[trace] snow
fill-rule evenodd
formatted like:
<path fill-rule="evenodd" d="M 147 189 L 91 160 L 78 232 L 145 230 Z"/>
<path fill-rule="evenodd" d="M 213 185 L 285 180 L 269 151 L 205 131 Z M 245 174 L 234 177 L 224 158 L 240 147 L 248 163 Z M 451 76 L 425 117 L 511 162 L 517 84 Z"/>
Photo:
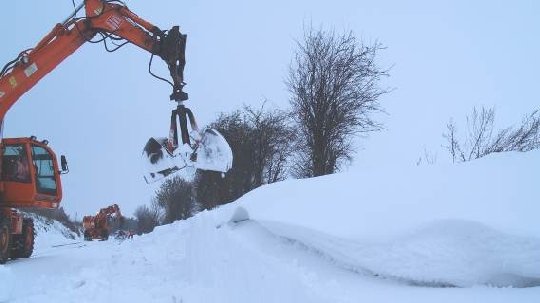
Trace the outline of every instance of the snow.
<path fill-rule="evenodd" d="M 41 216 L 30 213 L 24 213 L 24 216 L 27 217 L 32 218 L 34 222 L 34 227 L 36 235 L 36 238 L 34 247 L 36 251 L 42 251 L 48 247 L 69 241 L 79 240 L 79 236 L 59 222 L 54 220 L 45 218 Z"/>
<path fill-rule="evenodd" d="M 14 277 L 11 271 L 8 267 L 4 265 L 0 265 L 0 302 L 4 302 L 8 300 L 10 298 L 12 291 L 14 283 Z"/>
<path fill-rule="evenodd" d="M 237 201 L 214 210 L 202 212 L 190 219 L 159 227 L 152 233 L 121 242 L 116 240 L 87 242 L 68 238 L 58 229 L 39 232 L 34 255 L 29 259 L 12 261 L 0 268 L 0 293 L 0 301 L 23 302 L 292 302 L 538 302 L 540 295 L 540 224 L 537 218 L 539 212 L 540 150 L 535 152 L 498 154 L 468 163 L 414 167 L 376 167 L 305 180 L 291 180 L 262 187 L 247 194 Z"/>

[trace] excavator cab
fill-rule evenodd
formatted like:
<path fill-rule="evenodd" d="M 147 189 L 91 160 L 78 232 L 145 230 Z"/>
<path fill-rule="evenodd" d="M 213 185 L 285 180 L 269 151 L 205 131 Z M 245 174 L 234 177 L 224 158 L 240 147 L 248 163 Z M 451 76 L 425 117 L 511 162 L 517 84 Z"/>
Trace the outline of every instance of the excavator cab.
<path fill-rule="evenodd" d="M 57 208 L 62 196 L 62 192 L 60 175 L 64 170 L 60 170 L 58 166 L 55 153 L 47 145 L 47 141 L 37 141 L 34 136 L 29 138 L 7 138 L 2 140 L 2 150 L 1 173 L 0 187 L 2 206 L 9 207 L 34 207 Z M 63 163 L 67 169 L 67 163 L 64 156 Z"/>

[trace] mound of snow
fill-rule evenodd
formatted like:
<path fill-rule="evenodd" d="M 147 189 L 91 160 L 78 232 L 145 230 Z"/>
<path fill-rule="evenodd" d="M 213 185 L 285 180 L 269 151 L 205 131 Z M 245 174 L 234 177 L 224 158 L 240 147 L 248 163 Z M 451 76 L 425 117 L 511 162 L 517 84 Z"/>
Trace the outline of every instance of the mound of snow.
<path fill-rule="evenodd" d="M 405 280 L 414 284 L 440 286 L 470 286 L 479 284 L 523 287 L 540 285 L 540 222 L 537 217 L 540 212 L 538 179 L 540 180 L 540 151 L 526 153 L 510 153 L 493 155 L 486 158 L 458 165 L 399 168 L 393 167 L 328 176 L 305 180 L 294 180 L 265 186 L 246 195 L 237 203 L 249 212 L 249 217 L 266 225 L 277 234 L 303 243 L 354 268 L 380 276 Z"/>
<path fill-rule="evenodd" d="M 527 236 L 540 236 L 540 222 L 538 218 L 540 207 L 538 200 L 540 193 L 540 150 L 526 153 L 507 153 L 497 154 L 467 163 L 418 167 L 378 167 L 363 171 L 331 175 L 309 179 L 287 181 L 264 186 L 243 196 L 238 202 L 250 213 L 252 219 L 283 222 L 314 229 L 336 236 L 362 239 L 392 236 L 425 223 L 438 220 L 454 219 L 478 222 L 502 231 Z"/>
<path fill-rule="evenodd" d="M 447 284 L 464 287 L 482 284 L 504 287 L 523 287 L 540 286 L 540 239 L 536 238 L 515 236 L 503 233 L 480 223 L 467 221 L 453 220 L 445 220 L 433 222 L 394 240 L 378 245 L 371 246 L 367 245 L 358 251 L 357 260 L 364 260 L 365 264 L 374 272 L 378 272 L 382 274 L 411 280 L 419 284 L 426 283 L 434 283 Z"/>
<path fill-rule="evenodd" d="M 363 241 L 338 238 L 315 231 L 273 222 L 265 222 L 261 224 L 274 234 L 282 238 L 299 244 L 344 269 L 369 275 L 396 280 L 411 285 L 437 287 L 468 287 L 478 285 L 485 285 L 501 287 L 527 287 L 540 286 L 540 240 L 510 235 L 502 233 L 479 223 L 459 220 L 445 220 L 430 223 L 391 239 Z"/>

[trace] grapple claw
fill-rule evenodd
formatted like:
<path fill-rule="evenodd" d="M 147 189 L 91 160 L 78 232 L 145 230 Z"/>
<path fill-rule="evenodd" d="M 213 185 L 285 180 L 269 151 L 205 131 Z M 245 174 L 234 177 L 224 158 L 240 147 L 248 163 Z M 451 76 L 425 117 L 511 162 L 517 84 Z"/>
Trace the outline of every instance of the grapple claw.
<path fill-rule="evenodd" d="M 232 151 L 229 145 L 223 136 L 216 129 L 206 129 L 203 133 L 197 149 L 197 157 L 193 166 L 198 169 L 205 170 L 216 171 L 225 173 L 232 167 L 233 157 Z"/>
<path fill-rule="evenodd" d="M 147 183 L 152 183 L 158 181 L 175 172 L 187 166 L 182 157 L 176 157 L 167 150 L 167 138 L 156 138 L 152 137 L 148 141 L 143 151 L 142 156 L 143 163 L 145 164 L 145 169 L 144 178 Z"/>
<path fill-rule="evenodd" d="M 146 170 L 144 177 L 147 183 L 152 183 L 162 179 L 175 172 L 186 167 L 193 167 L 197 169 L 221 172 L 225 173 L 232 167 L 233 157 L 232 151 L 229 145 L 223 136 L 217 130 L 209 128 L 200 133 L 192 112 L 180 103 L 176 109 L 172 111 L 171 118 L 171 125 L 168 138 L 150 138 L 144 148 L 142 157 L 145 164 Z M 177 123 L 176 123 L 178 117 L 180 121 L 180 132 L 183 144 L 179 144 Z M 188 134 L 187 123 L 189 119 L 192 131 Z"/>

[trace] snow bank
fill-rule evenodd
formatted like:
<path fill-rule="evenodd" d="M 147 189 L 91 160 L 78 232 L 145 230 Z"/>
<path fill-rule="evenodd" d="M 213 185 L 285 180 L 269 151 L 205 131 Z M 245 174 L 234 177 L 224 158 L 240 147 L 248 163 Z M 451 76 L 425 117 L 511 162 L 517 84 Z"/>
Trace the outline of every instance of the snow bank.
<path fill-rule="evenodd" d="M 486 285 L 502 287 L 523 287 L 540 286 L 540 238 L 514 236 L 504 233 L 477 222 L 454 220 L 444 220 L 427 224 L 405 236 L 379 246 L 368 247 L 359 259 L 370 257 L 374 262 L 370 265 L 373 271 L 380 272 L 386 275 L 400 277 L 421 282 L 447 283 L 453 285 L 463 287 L 478 285 Z"/>
<path fill-rule="evenodd" d="M 525 153 L 504 153 L 463 164 L 402 168 L 390 168 L 340 174 L 305 180 L 288 181 L 263 187 L 244 196 L 238 203 L 246 209 L 252 219 L 274 228 L 276 234 L 299 241 L 335 259 L 341 260 L 348 267 L 369 272 L 375 275 L 405 280 L 415 284 L 439 286 L 470 286 L 479 284 L 501 286 L 540 286 L 540 222 L 537 217 L 540 212 L 538 179 L 540 181 L 540 151 Z M 276 228 L 272 222 L 281 224 L 282 228 Z"/>
<path fill-rule="evenodd" d="M 59 245 L 64 244 L 67 242 L 80 241 L 80 236 L 75 233 L 59 222 L 54 220 L 48 219 L 38 215 L 30 213 L 25 213 L 24 216 L 28 217 L 33 219 L 36 235 L 34 248 L 38 251 L 44 248 L 49 247 L 53 245 Z"/>
<path fill-rule="evenodd" d="M 36 235 L 34 249 L 34 253 L 31 258 L 36 259 L 46 256 L 51 247 L 64 245 L 78 239 L 78 236 L 62 224 L 56 221 L 48 219 L 32 213 L 24 213 L 25 217 L 33 218 Z M 16 282 L 24 279 L 19 279 L 21 272 L 17 268 L 13 269 L 13 265 L 25 263 L 29 265 L 30 270 L 32 265 L 28 259 L 10 260 L 6 265 L 0 265 L 0 302 L 8 302 L 13 299 L 12 295 L 16 288 L 24 288 L 26 284 Z M 32 276 L 32 270 L 23 273 L 23 275 L 28 275 Z"/>
<path fill-rule="evenodd" d="M 252 217 L 258 220 L 278 221 L 315 229 L 337 236 L 362 239 L 369 238 L 379 239 L 385 236 L 391 236 L 422 224 L 437 220 L 454 219 L 474 221 L 508 232 L 529 236 L 540 236 L 540 222 L 537 217 L 540 212 L 539 196 L 540 192 L 540 151 L 525 153 L 503 153 L 466 163 L 451 165 L 374 168 L 366 171 L 339 174 L 304 180 L 292 180 L 265 186 L 249 193 L 240 199 L 240 203 L 247 209 Z"/>
<path fill-rule="evenodd" d="M 505 234 L 475 222 L 452 220 L 435 222 L 391 239 L 362 241 L 339 238 L 308 229 L 272 222 L 266 222 L 261 225 L 277 236 L 300 245 L 343 269 L 376 277 L 390 279 L 412 285 L 434 287 L 469 287 L 479 285 L 502 287 L 529 287 L 540 286 L 540 240 Z"/>

